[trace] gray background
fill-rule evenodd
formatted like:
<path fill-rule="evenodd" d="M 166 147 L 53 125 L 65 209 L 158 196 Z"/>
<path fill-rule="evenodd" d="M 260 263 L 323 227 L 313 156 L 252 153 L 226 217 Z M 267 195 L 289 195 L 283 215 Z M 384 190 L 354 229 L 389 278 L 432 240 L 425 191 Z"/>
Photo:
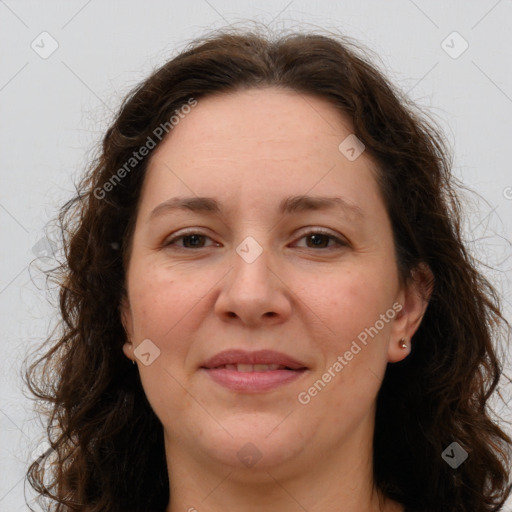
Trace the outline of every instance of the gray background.
<path fill-rule="evenodd" d="M 249 19 L 261 21 L 277 29 L 291 27 L 302 29 L 322 27 L 354 37 L 381 56 L 377 64 L 404 91 L 440 123 L 454 152 L 454 173 L 481 195 L 467 194 L 468 214 L 465 235 L 472 253 L 482 261 L 482 269 L 501 293 L 507 319 L 512 322 L 510 236 L 512 229 L 512 175 L 510 171 L 512 104 L 512 4 L 511 0 L 459 1 L 394 0 L 390 1 L 326 1 L 280 0 L 264 1 L 192 0 L 187 2 L 74 0 L 65 2 L 0 0 L 0 107 L 1 111 L 0 194 L 0 316 L 1 320 L 0 425 L 0 510 L 14 512 L 25 510 L 23 477 L 29 458 L 40 450 L 44 432 L 21 389 L 20 368 L 27 351 L 37 346 L 55 323 L 55 314 L 46 300 L 56 296 L 44 289 L 44 280 L 36 269 L 51 267 L 54 235 L 46 223 L 56 214 L 56 208 L 71 196 L 74 182 L 87 162 L 125 94 L 150 71 L 183 48 L 185 43 L 209 29 Z M 497 404 L 497 411 L 511 421 L 510 404 Z M 512 398 L 511 388 L 503 383 L 499 388 L 507 401 Z M 26 485 L 27 498 L 34 496 Z M 503 427 L 512 434 L 509 423 Z"/>

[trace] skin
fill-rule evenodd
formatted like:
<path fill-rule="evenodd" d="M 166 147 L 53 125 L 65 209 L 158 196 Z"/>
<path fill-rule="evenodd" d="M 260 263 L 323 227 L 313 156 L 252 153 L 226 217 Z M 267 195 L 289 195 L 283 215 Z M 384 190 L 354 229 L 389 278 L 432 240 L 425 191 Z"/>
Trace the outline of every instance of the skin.
<path fill-rule="evenodd" d="M 418 327 L 427 305 L 421 278 L 404 288 L 399 283 L 390 221 L 373 175 L 374 162 L 365 153 L 350 162 L 337 147 L 352 132 L 350 124 L 327 100 L 276 88 L 264 88 L 206 97 L 178 124 L 153 154 L 142 191 L 127 272 L 127 298 L 120 307 L 128 340 L 122 349 L 127 357 L 137 362 L 146 396 L 164 428 L 171 497 L 166 512 L 240 510 L 255 512 L 284 511 L 403 511 L 402 505 L 380 496 L 372 483 L 372 445 L 376 397 L 387 366 L 408 356 L 411 338 Z M 309 370 L 296 381 L 264 393 L 250 394 L 231 391 L 213 382 L 199 367 L 210 357 L 227 348 L 280 350 L 305 363 Z M 350 347 L 359 334 L 378 320 L 396 302 L 403 308 L 388 322 L 306 406 L 298 402 L 298 394 L 309 389 Z M 342 197 L 362 208 L 364 220 L 340 210 L 308 211 L 281 216 L 276 209 L 281 198 L 301 194 Z M 216 198 L 226 210 L 223 215 L 174 210 L 149 221 L 152 209 L 175 196 L 206 196 Z M 255 239 L 264 252 L 249 264 L 235 250 L 248 235 Z M 146 367 L 133 351 L 146 338 L 159 348 L 160 355 Z M 247 443 L 252 443 L 263 457 L 249 468 L 236 455 Z M 324 228 L 347 244 L 340 246 L 324 236 L 319 249 L 307 235 L 317 228 Z M 180 235 L 184 228 L 194 228 L 205 239 L 180 239 L 165 247 L 172 234 Z M 409 347 L 400 349 L 399 339 L 405 338 Z"/>

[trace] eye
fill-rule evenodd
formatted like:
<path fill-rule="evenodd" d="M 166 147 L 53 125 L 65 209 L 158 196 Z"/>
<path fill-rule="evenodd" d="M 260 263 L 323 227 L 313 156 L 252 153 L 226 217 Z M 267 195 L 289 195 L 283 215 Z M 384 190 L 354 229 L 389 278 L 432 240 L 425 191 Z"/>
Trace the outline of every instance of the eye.
<path fill-rule="evenodd" d="M 305 233 L 298 239 L 300 240 L 304 239 L 312 241 L 312 245 L 307 245 L 306 243 L 306 248 L 332 249 L 338 247 L 348 246 L 348 243 L 335 236 L 331 233 L 321 229 L 316 228 Z M 326 246 L 331 240 L 335 242 L 334 246 Z"/>
<path fill-rule="evenodd" d="M 203 248 L 202 242 L 203 243 L 205 239 L 209 239 L 209 237 L 201 233 L 194 231 L 189 231 L 191 232 L 186 232 L 168 239 L 163 245 L 166 247 L 175 245 L 178 249 L 192 249 Z M 176 245 L 175 241 L 183 240 L 184 246 L 180 245 Z"/>
<path fill-rule="evenodd" d="M 325 249 L 329 250 L 341 247 L 347 247 L 348 243 L 335 236 L 331 233 L 321 229 L 317 228 L 303 234 L 298 240 L 306 239 L 311 241 L 312 245 L 306 244 L 306 247 L 302 246 L 303 248 L 320 249 Z M 196 231 L 188 231 L 172 237 L 164 242 L 163 246 L 168 247 L 173 246 L 178 250 L 201 249 L 209 246 L 204 245 L 205 239 L 212 239 L 206 235 Z M 183 245 L 176 244 L 176 242 L 181 240 Z M 334 241 L 334 244 L 329 246 L 329 241 Z"/>

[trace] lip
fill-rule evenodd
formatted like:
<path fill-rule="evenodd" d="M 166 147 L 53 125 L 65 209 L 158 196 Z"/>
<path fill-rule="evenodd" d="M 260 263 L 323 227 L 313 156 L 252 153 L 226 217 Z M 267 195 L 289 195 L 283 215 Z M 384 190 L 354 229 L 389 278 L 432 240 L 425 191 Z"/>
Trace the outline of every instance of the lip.
<path fill-rule="evenodd" d="M 257 393 L 269 391 L 294 381 L 303 376 L 307 370 L 277 370 L 254 372 L 239 372 L 235 370 L 225 369 L 207 369 L 203 368 L 201 371 L 206 372 L 213 381 L 233 391 L 248 393 Z"/>
<path fill-rule="evenodd" d="M 249 393 L 257 393 L 269 391 L 297 380 L 306 373 L 308 369 L 304 364 L 285 354 L 271 350 L 264 350 L 249 352 L 242 350 L 226 350 L 214 356 L 201 366 L 200 370 L 206 373 L 215 382 L 233 391 Z M 261 371 L 241 372 L 234 369 L 222 368 L 223 365 L 248 364 L 252 365 L 263 364 L 277 364 L 287 368 L 281 369 Z"/>
<path fill-rule="evenodd" d="M 229 364 L 248 364 L 252 365 L 261 364 L 277 364 L 293 370 L 307 369 L 306 365 L 283 353 L 272 350 L 260 350 L 251 352 L 243 350 L 232 349 L 223 351 L 214 356 L 201 365 L 201 368 L 210 369 L 214 369 Z"/>

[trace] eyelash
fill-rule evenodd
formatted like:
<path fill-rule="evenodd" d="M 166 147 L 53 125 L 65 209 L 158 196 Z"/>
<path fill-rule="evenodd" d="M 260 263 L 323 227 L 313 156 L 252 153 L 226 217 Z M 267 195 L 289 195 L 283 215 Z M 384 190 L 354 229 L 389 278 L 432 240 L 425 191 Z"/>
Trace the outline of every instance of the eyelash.
<path fill-rule="evenodd" d="M 348 247 L 348 243 L 333 235 L 329 232 L 320 228 L 317 228 L 304 233 L 298 240 L 315 234 L 324 235 L 336 242 L 336 246 L 326 247 L 321 247 L 320 250 L 331 250 L 342 247 Z M 202 236 L 206 238 L 211 238 L 206 235 L 195 230 L 191 230 L 180 233 L 182 234 L 173 237 L 164 242 L 163 247 L 167 248 L 173 245 L 178 240 L 194 235 Z M 175 246 L 176 250 L 191 251 L 208 248 L 206 247 L 190 248 Z M 314 247 L 302 247 L 302 248 L 315 250 Z"/>

